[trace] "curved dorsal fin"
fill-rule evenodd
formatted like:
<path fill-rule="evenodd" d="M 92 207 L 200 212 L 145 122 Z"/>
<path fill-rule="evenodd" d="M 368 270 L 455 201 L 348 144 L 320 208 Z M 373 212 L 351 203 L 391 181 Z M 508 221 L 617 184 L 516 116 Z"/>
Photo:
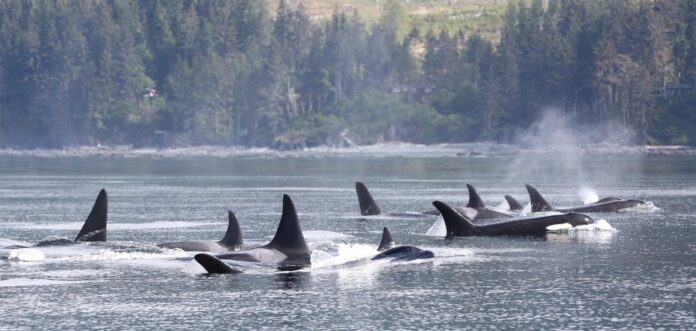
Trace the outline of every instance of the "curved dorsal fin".
<path fill-rule="evenodd" d="M 384 227 L 383 230 L 382 237 L 379 245 L 377 249 L 377 251 L 381 251 L 386 250 L 392 248 L 395 244 L 387 227 Z"/>
<path fill-rule="evenodd" d="M 194 256 L 194 259 L 210 274 L 218 274 L 241 273 L 241 271 L 233 268 L 217 258 L 208 254 L 201 253 Z"/>
<path fill-rule="evenodd" d="M 523 206 L 513 197 L 509 195 L 505 195 L 505 198 L 508 204 L 510 210 L 522 210 L 523 208 Z"/>
<path fill-rule="evenodd" d="M 378 215 L 382 213 L 379 207 L 372 197 L 366 186 L 361 182 L 356 182 L 355 186 L 359 202 L 361 215 L 365 216 L 372 215 Z"/>
<path fill-rule="evenodd" d="M 108 204 L 107 194 L 105 190 L 101 189 L 91 211 L 84 224 L 75 241 L 106 241 L 107 212 Z"/>
<path fill-rule="evenodd" d="M 469 201 L 467 205 L 467 207 L 468 207 L 476 209 L 480 209 L 485 208 L 485 205 L 483 201 L 473 186 L 469 184 L 467 184 L 467 186 L 469 194 Z"/>
<path fill-rule="evenodd" d="M 309 251 L 302 232 L 294 205 L 292 201 L 288 195 L 283 195 L 283 212 L 275 235 L 271 242 L 264 247 L 275 249 L 285 254 L 304 254 L 308 255 Z"/>
<path fill-rule="evenodd" d="M 433 201 L 433 205 L 439 210 L 444 220 L 446 227 L 447 231 L 446 238 L 451 238 L 457 236 L 466 235 L 474 228 L 474 224 L 470 220 L 463 216 L 446 204 L 442 202 L 438 201 Z"/>
<path fill-rule="evenodd" d="M 537 212 L 552 211 L 556 210 L 543 198 L 543 197 L 536 188 L 528 184 L 527 183 L 526 187 L 530 197 L 531 209 L 533 213 Z"/>
<path fill-rule="evenodd" d="M 243 242 L 241 231 L 238 221 L 235 215 L 232 211 L 228 211 L 228 227 L 224 237 L 220 240 L 220 244 L 221 244 L 231 249 L 237 250 L 242 248 Z"/>

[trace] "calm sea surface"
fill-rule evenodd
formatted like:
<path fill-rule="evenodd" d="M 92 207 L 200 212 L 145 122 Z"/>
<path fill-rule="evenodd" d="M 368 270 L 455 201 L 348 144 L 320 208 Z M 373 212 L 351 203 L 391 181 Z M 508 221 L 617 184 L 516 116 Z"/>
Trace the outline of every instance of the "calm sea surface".
<path fill-rule="evenodd" d="M 62 158 L 28 157 L 0 157 L 0 247 L 19 244 L 32 245 L 50 236 L 75 238 L 100 188 L 109 191 L 108 243 L 17 249 L 0 248 L 0 329 L 279 329 L 543 329 L 586 330 L 609 329 L 696 329 L 696 159 L 687 157 L 561 155 L 460 157 L 338 156 L 200 158 L 173 159 L 108 157 Z M 553 234 L 543 238 L 460 238 L 451 240 L 425 235 L 437 218 L 405 219 L 384 216 L 360 220 L 354 186 L 356 179 L 365 182 L 385 212 L 416 212 L 432 209 L 431 201 L 436 199 L 462 206 L 467 202 L 466 182 L 476 186 L 487 203 L 497 207 L 509 193 L 526 205 L 525 183 L 534 184 L 555 206 L 581 205 L 580 190 L 649 201 L 661 209 L 590 215 L 597 219 L 606 219 L 617 231 Z M 292 196 L 312 251 L 312 269 L 283 274 L 254 265 L 239 265 L 245 274 L 204 277 L 189 253 L 158 249 L 154 244 L 168 241 L 221 238 L 226 228 L 228 208 L 238 215 L 246 245 L 263 244 L 274 234 L 280 214 L 283 193 Z M 414 245 L 434 251 L 435 260 L 404 263 L 365 263 L 345 269 L 337 266 L 373 256 L 383 226 L 389 227 L 397 244 Z"/>

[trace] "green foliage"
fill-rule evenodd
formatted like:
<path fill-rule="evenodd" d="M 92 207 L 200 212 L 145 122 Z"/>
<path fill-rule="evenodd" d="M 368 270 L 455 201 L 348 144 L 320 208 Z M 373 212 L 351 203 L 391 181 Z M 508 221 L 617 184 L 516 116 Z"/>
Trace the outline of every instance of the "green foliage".
<path fill-rule="evenodd" d="M 612 120 L 638 132 L 650 143 L 696 143 L 693 136 L 696 71 L 696 3 L 692 0 L 660 1 L 632 1 L 551 0 L 509 1 L 507 6 L 445 5 L 441 0 L 359 1 L 361 8 L 374 7 L 382 16 L 364 21 L 359 12 L 336 8 L 324 20 L 314 21 L 308 9 L 294 1 L 219 0 L 151 1 L 131 0 L 36 0 L 28 1 L 0 1 L 0 145 L 26 147 L 92 144 L 233 144 L 296 147 L 389 141 L 436 142 L 510 138 L 510 132 L 526 127 L 538 118 L 541 108 L 551 105 L 562 109 L 570 120 L 583 124 Z M 676 93 L 669 87 L 681 86 Z"/>

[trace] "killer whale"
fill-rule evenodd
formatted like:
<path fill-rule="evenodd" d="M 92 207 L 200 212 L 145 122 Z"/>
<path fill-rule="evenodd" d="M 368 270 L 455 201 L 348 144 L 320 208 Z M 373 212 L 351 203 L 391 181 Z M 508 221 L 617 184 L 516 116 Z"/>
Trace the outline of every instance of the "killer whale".
<path fill-rule="evenodd" d="M 615 197 L 608 197 L 593 203 L 581 206 L 565 208 L 555 208 L 550 205 L 535 187 L 528 184 L 527 183 L 526 188 L 529 194 L 532 207 L 532 213 L 550 211 L 555 211 L 564 213 L 573 212 L 584 212 L 588 213 L 597 212 L 617 212 L 623 209 L 639 206 L 645 204 L 645 201 L 632 199 L 623 199 Z"/>
<path fill-rule="evenodd" d="M 106 229 L 107 225 L 108 209 L 108 197 L 105 189 L 101 189 L 94 203 L 91 211 L 77 236 L 74 241 L 77 242 L 102 242 L 107 240 L 107 233 Z"/>
<path fill-rule="evenodd" d="M 108 206 L 108 196 L 105 189 L 101 189 L 94 203 L 90 212 L 77 236 L 73 241 L 66 238 L 58 237 L 54 239 L 40 241 L 33 247 L 58 246 L 69 245 L 78 242 L 103 242 L 107 240 L 107 228 Z M 32 247 L 23 245 L 11 245 L 2 247 L 4 249 L 19 249 Z"/>
<path fill-rule="evenodd" d="M 509 208 L 509 210 L 514 211 L 521 211 L 523 210 L 523 206 L 513 197 L 509 195 L 505 195 L 505 198 L 508 204 Z"/>
<path fill-rule="evenodd" d="M 221 253 L 231 251 L 236 251 L 241 249 L 243 244 L 241 230 L 237 219 L 235 215 L 232 211 L 228 211 L 228 225 L 227 230 L 223 238 L 217 241 L 213 240 L 186 241 L 184 242 L 169 242 L 156 245 L 161 248 L 168 248 L 172 249 L 177 248 L 186 251 L 204 251 L 216 253 Z"/>
<path fill-rule="evenodd" d="M 474 223 L 471 219 L 461 214 L 443 202 L 438 201 L 434 201 L 433 204 L 442 214 L 447 229 L 446 238 L 469 236 L 541 236 L 545 235 L 549 226 L 568 223 L 572 226 L 589 224 L 594 222 L 589 216 L 577 213 L 570 213 L 551 215 L 514 218 L 506 218 L 484 222 L 478 222 Z"/>
<path fill-rule="evenodd" d="M 380 244 L 377 249 L 380 253 L 372 258 L 371 260 L 376 260 L 389 259 L 393 262 L 402 261 L 410 261 L 420 259 L 427 259 L 434 258 L 434 253 L 428 250 L 424 250 L 414 246 L 396 246 L 387 227 L 384 227 Z"/>
<path fill-rule="evenodd" d="M 194 260 L 200 264 L 204 268 L 208 274 L 231 274 L 242 273 L 242 271 L 234 268 L 217 258 L 211 255 L 203 253 L 199 253 L 194 256 Z"/>
<path fill-rule="evenodd" d="M 294 205 L 291 199 L 288 195 L 283 195 L 283 208 L 282 215 L 277 230 L 273 239 L 267 244 L 263 246 L 239 251 L 215 255 L 216 258 L 223 260 L 232 260 L 253 262 L 257 262 L 262 264 L 273 265 L 280 270 L 297 270 L 311 265 L 310 256 L 310 252 L 303 235 Z"/>
<path fill-rule="evenodd" d="M 355 182 L 355 187 L 358 199 L 360 210 L 361 216 L 372 216 L 379 215 L 383 214 L 380 208 L 363 182 Z M 401 217 L 425 217 L 436 216 L 440 214 L 435 210 L 418 213 L 387 213 L 386 215 L 390 216 Z"/>
<path fill-rule="evenodd" d="M 508 213 L 500 211 L 487 207 L 480 196 L 475 188 L 471 184 L 467 184 L 467 188 L 469 193 L 469 201 L 466 207 L 476 210 L 475 216 L 471 219 L 475 221 L 485 219 L 503 218 L 508 217 L 512 217 L 512 215 Z M 470 214 L 468 213 L 461 213 L 464 214 Z M 462 212 L 458 210 L 460 213 Z"/>
<path fill-rule="evenodd" d="M 389 259 L 393 262 L 404 261 L 410 261 L 418 259 L 425 259 L 434 258 L 433 252 L 428 250 L 423 250 L 414 246 L 396 246 L 390 232 L 387 227 L 384 227 L 379 245 L 377 249 L 379 253 L 371 258 L 344 263 L 339 266 L 341 268 L 353 267 L 377 260 Z M 209 274 L 231 274 L 243 272 L 230 266 L 217 256 L 213 256 L 206 253 L 198 253 L 194 258 L 206 271 Z M 249 261 L 247 258 L 237 260 Z M 282 271 L 287 269 L 279 268 Z"/>

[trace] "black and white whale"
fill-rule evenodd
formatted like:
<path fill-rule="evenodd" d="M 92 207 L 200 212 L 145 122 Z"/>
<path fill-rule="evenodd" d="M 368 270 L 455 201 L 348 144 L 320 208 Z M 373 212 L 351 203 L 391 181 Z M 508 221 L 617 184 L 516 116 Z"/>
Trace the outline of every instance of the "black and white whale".
<path fill-rule="evenodd" d="M 34 246 L 38 247 L 47 246 L 68 245 L 77 242 L 103 242 L 107 240 L 107 228 L 108 206 L 108 197 L 105 189 L 101 189 L 86 220 L 77 236 L 73 241 L 65 238 L 59 238 L 41 241 Z M 31 247 L 32 246 L 16 245 L 1 247 L 4 249 L 18 249 Z"/>
<path fill-rule="evenodd" d="M 472 219 L 475 221 L 485 219 L 490 219 L 511 217 L 514 215 L 509 213 L 494 209 L 489 207 L 485 204 L 475 188 L 471 185 L 467 183 L 467 187 L 469 194 L 469 201 L 466 207 L 472 209 L 476 211 Z M 462 213 L 462 211 L 458 210 L 460 213 L 471 216 L 472 214 L 469 212 Z"/>
<path fill-rule="evenodd" d="M 107 241 L 107 228 L 108 206 L 108 198 L 105 189 L 101 189 L 96 199 L 91 211 L 76 238 L 75 241 L 88 242 L 103 241 Z"/>
<path fill-rule="evenodd" d="M 532 213 L 554 211 L 566 213 L 569 212 L 583 212 L 587 213 L 600 212 L 616 212 L 625 209 L 640 206 L 645 204 L 645 201 L 632 199 L 623 199 L 615 197 L 609 197 L 601 199 L 596 202 L 577 207 L 561 208 L 555 208 L 551 206 L 539 192 L 536 188 L 535 188 L 527 183 L 526 187 L 529 194 L 532 208 Z"/>
<path fill-rule="evenodd" d="M 280 270 L 297 270 L 311 265 L 310 256 L 310 252 L 303 235 L 294 205 L 292 201 L 288 195 L 283 195 L 283 209 L 281 218 L 275 235 L 271 242 L 263 246 L 224 254 L 215 255 L 218 259 L 256 262 L 263 264 L 276 266 Z"/>
<path fill-rule="evenodd" d="M 593 219 L 586 215 L 577 213 L 569 213 L 541 216 L 536 216 L 507 218 L 474 223 L 471 219 L 463 215 L 444 203 L 439 201 L 434 201 L 433 204 L 442 214 L 447 229 L 446 238 L 469 236 L 544 236 L 548 230 L 552 229 L 556 226 L 563 226 L 568 225 L 574 227 L 594 223 Z"/>
<path fill-rule="evenodd" d="M 396 246 L 387 227 L 384 227 L 381 241 L 377 250 L 381 252 L 370 260 L 378 260 L 389 259 L 394 262 L 403 261 L 411 261 L 419 259 L 429 259 L 434 258 L 434 253 L 428 250 L 424 250 L 414 246 Z"/>
<path fill-rule="evenodd" d="M 194 256 L 194 260 L 200 264 L 204 268 L 208 274 L 233 274 L 242 273 L 242 271 L 238 269 L 232 267 L 223 261 L 211 255 L 203 253 L 201 253 Z"/>
<path fill-rule="evenodd" d="M 509 195 L 505 195 L 505 198 L 509 207 L 509 209 L 510 211 L 521 212 L 524 208 L 515 198 Z"/>
<path fill-rule="evenodd" d="M 362 216 L 370 216 L 381 215 L 382 213 L 381 209 L 373 198 L 366 186 L 361 182 L 356 182 L 355 185 L 357 195 L 360 208 L 360 212 Z M 433 210 L 420 213 L 385 213 L 389 216 L 400 217 L 425 217 L 436 216 L 439 214 L 436 210 Z"/>
<path fill-rule="evenodd" d="M 156 245 L 161 248 L 166 248 L 173 249 L 177 248 L 186 251 L 203 251 L 215 253 L 221 253 L 240 250 L 242 247 L 243 243 L 241 231 L 239 224 L 235 215 L 232 211 L 228 211 L 228 225 L 227 230 L 224 236 L 221 240 L 201 240 L 195 241 L 169 242 Z"/>

